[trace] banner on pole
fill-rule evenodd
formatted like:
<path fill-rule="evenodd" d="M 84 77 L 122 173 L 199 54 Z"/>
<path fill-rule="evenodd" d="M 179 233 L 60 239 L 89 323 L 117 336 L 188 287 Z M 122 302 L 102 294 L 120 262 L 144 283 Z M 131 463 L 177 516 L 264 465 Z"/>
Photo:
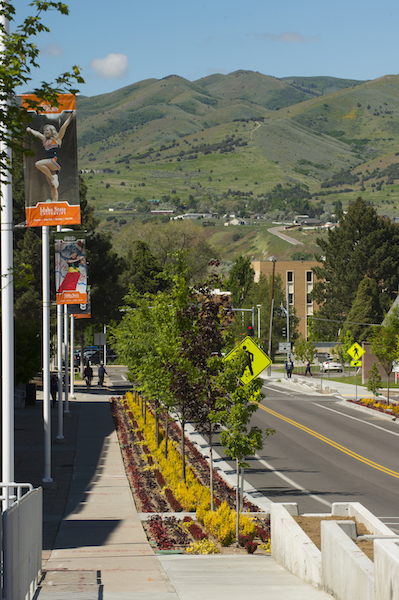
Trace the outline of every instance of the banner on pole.
<path fill-rule="evenodd" d="M 86 304 L 68 304 L 67 309 L 68 315 L 72 316 L 76 319 L 91 318 L 91 311 L 90 290 L 88 285 L 87 295 L 88 299 Z"/>
<path fill-rule="evenodd" d="M 85 234 L 81 232 L 70 231 L 66 232 L 57 232 L 55 239 L 55 264 L 56 286 L 56 296 L 57 304 L 87 304 L 88 300 L 87 287 L 87 271 L 85 241 Z"/>
<path fill-rule="evenodd" d="M 31 94 L 21 96 L 22 104 L 29 110 L 32 120 L 26 130 L 25 147 L 33 151 L 34 155 L 24 157 L 25 185 L 25 212 L 27 227 L 77 224 L 81 223 L 77 153 L 76 118 L 76 97 L 71 94 L 60 94 L 57 99 L 59 104 L 55 108 L 42 101 L 36 96 Z M 40 107 L 37 111 L 29 109 L 29 100 L 38 103 Z"/>

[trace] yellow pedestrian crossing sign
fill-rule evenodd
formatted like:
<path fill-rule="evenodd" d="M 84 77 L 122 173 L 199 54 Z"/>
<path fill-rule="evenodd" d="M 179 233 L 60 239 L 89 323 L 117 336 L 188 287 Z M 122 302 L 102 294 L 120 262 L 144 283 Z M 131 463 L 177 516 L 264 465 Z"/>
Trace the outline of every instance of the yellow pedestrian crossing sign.
<path fill-rule="evenodd" d="M 249 361 L 241 380 L 243 384 L 247 384 L 255 378 L 272 363 L 272 361 L 265 352 L 258 347 L 252 339 L 252 338 L 248 336 L 239 344 L 225 356 L 224 361 L 232 359 L 239 350 L 244 350 L 248 355 Z"/>
<path fill-rule="evenodd" d="M 357 360 L 361 358 L 361 357 L 365 352 L 365 351 L 356 341 L 349 349 L 347 352 L 354 360 Z"/>

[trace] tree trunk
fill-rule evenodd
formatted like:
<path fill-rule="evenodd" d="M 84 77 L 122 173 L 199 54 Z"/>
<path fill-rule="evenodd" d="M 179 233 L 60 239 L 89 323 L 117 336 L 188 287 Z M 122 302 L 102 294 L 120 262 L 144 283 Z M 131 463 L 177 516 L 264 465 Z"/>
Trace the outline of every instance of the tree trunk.
<path fill-rule="evenodd" d="M 181 424 L 182 444 L 181 446 L 182 450 L 182 475 L 184 483 L 186 483 L 186 473 L 185 452 L 185 421 L 182 421 Z"/>
<path fill-rule="evenodd" d="M 159 447 L 159 416 L 157 408 L 156 407 L 155 414 L 155 425 L 156 441 L 156 445 L 158 449 Z"/>
<path fill-rule="evenodd" d="M 239 462 L 237 457 L 236 462 L 236 477 L 237 475 L 236 482 L 236 547 L 239 547 L 239 526 L 240 504 L 240 499 L 239 478 Z"/>
<path fill-rule="evenodd" d="M 209 448 L 210 470 L 210 483 L 211 503 L 211 512 L 214 512 L 214 496 L 213 475 L 213 427 L 212 424 L 209 433 Z"/>
<path fill-rule="evenodd" d="M 390 385 L 390 372 L 387 377 L 387 403 L 389 406 L 389 401 Z"/>
<path fill-rule="evenodd" d="M 165 445 L 164 456 L 166 460 L 168 456 L 168 436 L 169 420 L 169 416 L 167 411 L 166 410 L 166 415 L 165 434 Z"/>

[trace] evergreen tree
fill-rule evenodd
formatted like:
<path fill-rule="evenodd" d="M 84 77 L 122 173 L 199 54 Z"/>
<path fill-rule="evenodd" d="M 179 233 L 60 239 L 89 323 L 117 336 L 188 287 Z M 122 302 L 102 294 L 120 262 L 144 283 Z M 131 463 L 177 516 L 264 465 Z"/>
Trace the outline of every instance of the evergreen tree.
<path fill-rule="evenodd" d="M 350 310 L 346 321 L 341 333 L 341 337 L 344 337 L 347 331 L 351 332 L 353 339 L 359 343 L 369 340 L 372 336 L 374 328 L 372 325 L 367 325 L 367 323 L 374 324 L 380 324 L 382 320 L 382 310 L 380 306 L 380 292 L 375 280 L 365 277 L 361 282 L 358 289 L 356 297 Z"/>
<path fill-rule="evenodd" d="M 313 269 L 317 279 L 312 294 L 314 299 L 320 306 L 317 316 L 321 321 L 315 321 L 315 327 L 323 326 L 325 335 L 336 339 L 338 330 L 346 319 L 354 301 L 360 284 L 364 277 L 375 280 L 379 290 L 384 290 L 387 301 L 397 292 L 399 281 L 399 275 L 397 267 L 399 260 L 399 226 L 388 219 L 378 215 L 374 207 L 367 205 L 361 197 L 349 205 L 347 214 L 341 216 L 338 227 L 328 231 L 327 239 L 318 238 L 317 242 L 321 250 L 320 255 L 316 256 L 322 265 Z M 386 310 L 389 306 L 383 306 Z"/>
<path fill-rule="evenodd" d="M 147 243 L 142 241 L 135 241 L 132 248 L 128 252 L 127 256 L 125 260 L 126 264 L 126 268 L 121 279 L 126 287 L 133 286 L 141 296 L 146 293 L 155 293 L 160 290 L 165 289 L 167 283 L 159 276 L 162 272 L 162 268 L 158 260 L 152 253 Z"/>
<path fill-rule="evenodd" d="M 241 256 L 236 259 L 231 270 L 227 284 L 228 288 L 231 293 L 231 299 L 233 307 L 242 307 L 251 287 L 254 283 L 254 279 L 255 273 L 251 266 L 250 259 Z"/>

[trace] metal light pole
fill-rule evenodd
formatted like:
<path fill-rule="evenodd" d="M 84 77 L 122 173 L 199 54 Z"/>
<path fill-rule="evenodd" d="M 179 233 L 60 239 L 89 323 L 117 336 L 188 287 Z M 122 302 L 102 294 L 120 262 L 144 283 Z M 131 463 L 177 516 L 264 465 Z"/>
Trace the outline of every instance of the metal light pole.
<path fill-rule="evenodd" d="M 50 265 L 49 242 L 49 226 L 42 226 L 42 258 L 43 288 L 43 365 L 43 410 L 44 432 L 44 476 L 42 480 L 45 483 L 51 483 L 53 480 L 51 476 L 51 418 L 50 395 Z"/>
<path fill-rule="evenodd" d="M 258 311 L 258 337 L 260 340 L 261 336 L 261 306 L 263 305 L 259 304 L 257 306 L 256 304 Z"/>
<path fill-rule="evenodd" d="M 275 268 L 276 258 L 272 257 L 271 259 L 273 263 L 272 275 L 271 290 L 270 310 L 269 323 L 269 333 L 268 348 L 268 352 L 269 358 L 271 357 L 272 337 L 272 322 L 273 318 L 274 296 L 274 286 Z M 268 373 L 270 377 L 271 374 L 271 364 L 268 368 Z"/>

